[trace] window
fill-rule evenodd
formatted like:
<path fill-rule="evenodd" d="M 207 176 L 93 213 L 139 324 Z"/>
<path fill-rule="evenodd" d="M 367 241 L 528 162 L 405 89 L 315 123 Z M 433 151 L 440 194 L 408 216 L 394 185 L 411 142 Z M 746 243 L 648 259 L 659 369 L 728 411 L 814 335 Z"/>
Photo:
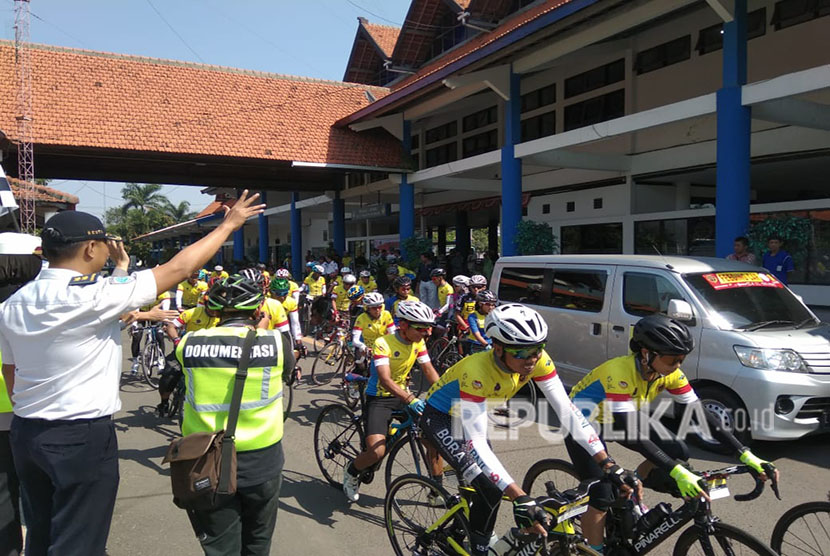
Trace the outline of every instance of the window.
<path fill-rule="evenodd" d="M 443 164 L 457 160 L 457 142 L 452 142 L 430 149 L 426 151 L 425 167 L 432 167 L 438 165 Z"/>
<path fill-rule="evenodd" d="M 565 84 L 565 99 L 569 98 L 601 88 L 623 80 L 625 76 L 625 69 L 624 58 L 610 63 L 566 79 Z"/>
<path fill-rule="evenodd" d="M 593 199 L 593 208 L 596 209 L 602 209 L 603 205 L 603 199 L 601 198 L 597 198 Z"/>
<path fill-rule="evenodd" d="M 469 137 L 463 139 L 462 144 L 462 157 L 467 157 L 492 151 L 498 149 L 498 129 L 492 129 L 492 130 Z"/>
<path fill-rule="evenodd" d="M 575 210 L 575 202 L 573 201 L 568 201 L 566 204 L 566 212 L 574 212 Z"/>
<path fill-rule="evenodd" d="M 806 22 L 816 18 L 830 14 L 830 0 L 781 0 L 775 4 L 773 16 L 770 23 L 778 30 L 782 29 Z"/>
<path fill-rule="evenodd" d="M 555 134 L 555 111 L 550 112 L 522 120 L 521 125 L 521 142 L 528 141 Z"/>
<path fill-rule="evenodd" d="M 715 220 L 712 215 L 682 219 L 643 221 L 635 222 L 634 232 L 635 238 L 635 253 L 654 255 L 658 254 L 667 255 L 715 256 L 715 242 L 714 238 Z"/>
<path fill-rule="evenodd" d="M 503 267 L 499 282 L 498 299 L 502 302 L 515 302 L 535 304 L 542 304 L 541 300 L 545 270 L 541 267 Z"/>
<path fill-rule="evenodd" d="M 464 117 L 462 121 L 462 128 L 463 132 L 471 131 L 497 122 L 497 106 L 493 106 Z"/>
<path fill-rule="evenodd" d="M 414 150 L 418 149 L 420 145 L 420 135 L 418 134 L 412 134 L 411 137 L 411 149 Z"/>
<path fill-rule="evenodd" d="M 687 35 L 643 51 L 638 53 L 636 58 L 634 67 L 635 71 L 638 75 L 647 73 L 677 63 L 690 59 L 691 53 L 691 35 Z"/>
<path fill-rule="evenodd" d="M 546 203 L 542 205 L 542 214 L 550 214 L 550 204 L 548 203 Z"/>
<path fill-rule="evenodd" d="M 623 303 L 624 309 L 628 314 L 636 316 L 644 316 L 655 313 L 666 313 L 671 299 L 685 300 L 683 296 L 676 287 L 665 277 L 654 274 L 635 272 L 626 272 L 624 276 L 623 289 Z"/>
<path fill-rule="evenodd" d="M 454 137 L 457 133 L 457 121 L 452 121 L 426 131 L 425 138 L 425 143 L 429 144 Z"/>
<path fill-rule="evenodd" d="M 723 48 L 723 24 L 717 24 L 703 29 L 699 33 L 696 49 L 701 55 L 719 50 Z M 747 14 L 747 38 L 752 39 L 764 35 L 766 31 L 766 11 L 764 7 Z"/>
<path fill-rule="evenodd" d="M 601 311 L 603 306 L 607 275 L 606 271 L 582 270 L 563 270 L 555 269 L 554 274 L 550 305 L 554 307 L 597 313 Z"/>
<path fill-rule="evenodd" d="M 522 209 L 522 215 L 523 217 L 527 217 L 528 215 L 528 210 L 527 206 L 523 206 Z"/>
<path fill-rule="evenodd" d="M 556 99 L 556 84 L 552 84 L 532 91 L 521 96 L 521 111 L 522 113 L 540 108 L 554 103 Z"/>
<path fill-rule="evenodd" d="M 625 112 L 625 93 L 624 88 L 613 92 L 567 106 L 564 111 L 564 129 L 567 131 L 623 116 Z"/>
<path fill-rule="evenodd" d="M 617 254 L 622 253 L 622 223 L 612 223 L 596 224 L 573 226 L 563 226 L 560 231 L 561 239 L 561 253 L 566 254 Z"/>

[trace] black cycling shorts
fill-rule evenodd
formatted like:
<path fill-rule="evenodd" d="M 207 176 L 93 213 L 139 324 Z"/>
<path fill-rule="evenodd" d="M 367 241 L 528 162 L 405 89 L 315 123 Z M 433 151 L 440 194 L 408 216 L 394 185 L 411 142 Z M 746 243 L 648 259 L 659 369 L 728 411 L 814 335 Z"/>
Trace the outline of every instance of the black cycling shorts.
<path fill-rule="evenodd" d="M 365 428 L 366 436 L 375 435 L 386 435 L 393 418 L 393 412 L 404 410 L 404 402 L 394 396 L 386 397 L 366 396 L 365 417 Z"/>

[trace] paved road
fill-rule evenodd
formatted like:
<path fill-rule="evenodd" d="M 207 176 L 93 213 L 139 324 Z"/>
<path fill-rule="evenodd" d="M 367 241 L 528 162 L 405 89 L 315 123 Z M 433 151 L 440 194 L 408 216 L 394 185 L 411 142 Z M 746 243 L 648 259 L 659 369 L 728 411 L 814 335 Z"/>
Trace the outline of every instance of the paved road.
<path fill-rule="evenodd" d="M 333 386 L 319 387 L 302 384 L 296 391 L 294 412 L 286 425 L 284 441 L 286 460 L 280 507 L 272 554 L 287 555 L 313 554 L 388 555 L 391 551 L 382 522 L 383 480 L 364 486 L 359 503 L 349 507 L 341 493 L 324 482 L 316 464 L 312 448 L 313 425 L 320 408 L 336 399 Z M 148 389 L 144 383 L 125 374 L 122 383 L 123 408 L 116 420 L 119 435 L 121 482 L 109 544 L 111 556 L 157 556 L 161 554 L 202 554 L 184 512 L 173 505 L 170 492 L 169 471 L 160 464 L 169 441 L 177 435 L 177 427 L 170 421 L 157 419 L 153 413 L 158 394 Z M 744 528 L 767 541 L 775 520 L 789 507 L 808 500 L 823 499 L 830 484 L 830 437 L 825 435 L 792 442 L 758 444 L 756 453 L 775 462 L 783 473 L 783 501 L 779 502 L 769 492 L 754 502 L 740 504 L 733 501 L 715 502 L 715 511 L 723 520 Z M 519 480 L 535 461 L 548 457 L 568 458 L 563 446 L 550 446 L 534 427 L 521 430 L 518 440 L 498 440 L 493 443 L 511 473 Z M 733 461 L 693 449 L 693 463 L 699 469 L 723 467 Z M 625 467 L 634 467 L 638 461 L 636 454 L 614 445 L 613 454 Z M 500 534 L 510 525 L 511 517 L 504 504 L 496 528 Z M 741 477 L 730 482 L 733 492 L 750 489 L 748 479 Z M 668 549 L 655 554 L 669 554 Z M 654 504 L 653 496 L 646 501 Z"/>

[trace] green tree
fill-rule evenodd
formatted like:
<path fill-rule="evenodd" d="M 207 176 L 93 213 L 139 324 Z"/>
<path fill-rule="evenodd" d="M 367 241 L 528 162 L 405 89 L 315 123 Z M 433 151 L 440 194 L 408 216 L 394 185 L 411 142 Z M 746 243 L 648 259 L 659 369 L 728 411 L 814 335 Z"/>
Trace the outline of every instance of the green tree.
<path fill-rule="evenodd" d="M 529 220 L 521 220 L 517 228 L 516 239 L 516 246 L 520 255 L 528 255 L 555 254 L 559 252 L 558 242 L 551 226 L 544 222 L 537 222 Z"/>
<path fill-rule="evenodd" d="M 162 186 L 158 184 L 147 184 L 127 183 L 121 191 L 122 197 L 126 202 L 122 206 L 122 211 L 126 213 L 130 209 L 138 209 L 145 213 L 152 209 L 159 210 L 163 210 L 172 203 L 161 192 Z"/>
<path fill-rule="evenodd" d="M 120 206 L 113 207 L 107 210 L 104 215 L 104 220 L 109 232 L 116 234 L 125 239 L 130 254 L 145 262 L 149 262 L 151 244 L 146 242 L 138 242 L 132 241 L 137 237 L 182 221 L 175 218 L 181 216 L 185 220 L 190 219 L 189 204 L 185 202 L 181 203 L 176 208 L 161 192 L 161 186 L 157 184 L 144 184 L 128 183 L 122 188 L 121 193 L 124 203 Z"/>
<path fill-rule="evenodd" d="M 196 216 L 197 212 L 190 210 L 190 203 L 187 201 L 182 201 L 177 205 L 175 205 L 168 200 L 164 208 L 164 212 L 172 218 L 175 223 L 185 222 L 191 220 Z"/>
<path fill-rule="evenodd" d="M 474 228 L 471 233 L 471 243 L 474 250 L 478 253 L 483 253 L 487 251 L 489 247 L 488 228 Z"/>

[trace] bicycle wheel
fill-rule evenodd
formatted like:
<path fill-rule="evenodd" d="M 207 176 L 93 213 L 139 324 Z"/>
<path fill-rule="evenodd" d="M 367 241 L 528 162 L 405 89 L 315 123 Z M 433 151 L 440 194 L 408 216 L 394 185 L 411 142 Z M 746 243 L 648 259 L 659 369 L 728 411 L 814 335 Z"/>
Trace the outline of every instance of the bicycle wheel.
<path fill-rule="evenodd" d="M 164 355 L 158 343 L 154 341 L 150 341 L 143 347 L 141 357 L 141 366 L 143 375 L 146 382 L 154 389 L 158 389 L 159 385 L 160 374 L 164 367 Z"/>
<path fill-rule="evenodd" d="M 439 374 L 443 374 L 446 368 L 442 367 L 440 363 L 442 352 L 446 349 L 449 344 L 449 341 L 445 336 L 434 341 L 429 347 L 428 352 L 434 367 Z"/>
<path fill-rule="evenodd" d="M 701 530 L 696 526 L 689 527 L 681 534 L 674 547 L 673 556 L 698 555 L 717 556 L 721 554 L 731 556 L 751 555 L 776 556 L 773 550 L 755 537 L 731 525 L 721 522 L 713 522 L 712 526 L 714 533 L 705 537 L 701 537 Z"/>
<path fill-rule="evenodd" d="M 333 404 L 324 408 L 316 420 L 314 434 L 314 442 L 315 456 L 319 467 L 323 475 L 330 484 L 337 488 L 342 488 L 342 482 L 343 471 L 362 450 L 364 443 L 364 432 L 360 422 L 360 417 L 346 407 L 339 404 Z"/>
<path fill-rule="evenodd" d="M 488 411 L 488 417 L 494 425 L 506 428 L 516 427 L 530 419 L 536 419 L 536 410 L 538 409 L 536 387 L 531 381 L 521 389 L 517 395 L 507 401 L 503 404 L 492 408 Z M 526 396 L 522 396 L 523 392 Z"/>
<path fill-rule="evenodd" d="M 178 419 L 180 427 L 183 416 L 183 408 L 185 393 L 184 377 L 182 377 L 173 392 L 171 396 L 168 416 L 175 419 Z"/>
<path fill-rule="evenodd" d="M 442 355 L 440 364 L 444 369 L 441 374 L 462 360 L 463 356 L 455 349 L 455 346 L 452 346 Z"/>
<path fill-rule="evenodd" d="M 289 414 L 291 410 L 293 399 L 293 390 L 292 386 L 287 384 L 283 384 L 283 419 L 285 423 Z"/>
<path fill-rule="evenodd" d="M 785 512 L 776 524 L 771 537 L 770 546 L 777 553 L 783 556 L 796 555 L 821 555 L 826 553 L 825 549 L 830 546 L 830 502 L 815 501 L 798 505 Z"/>
<path fill-rule="evenodd" d="M 420 444 L 419 439 L 417 445 L 413 445 L 410 434 L 406 433 L 395 441 L 386 455 L 385 478 L 385 483 L 388 489 L 394 480 L 406 474 L 412 474 L 429 478 L 431 473 L 429 464 L 425 459 L 426 447 Z M 459 486 L 455 470 L 444 461 L 443 474 L 443 487 L 449 491 L 454 492 Z"/>
<path fill-rule="evenodd" d="M 530 496 L 534 498 L 547 495 L 545 483 L 549 481 L 553 482 L 557 490 L 564 491 L 578 486 L 580 481 L 575 468 L 572 463 L 558 459 L 544 459 L 535 463 L 527 472 L 522 482 L 522 489 Z"/>
<path fill-rule="evenodd" d="M 345 405 L 350 409 L 354 410 L 357 406 L 362 396 L 363 388 L 364 383 L 354 382 L 349 383 L 344 379 L 341 384 L 341 392 Z"/>
<path fill-rule="evenodd" d="M 420 396 L 420 394 L 428 390 L 430 386 L 428 379 L 419 365 L 414 365 L 411 371 L 408 382 L 408 390 L 416 397 Z"/>
<path fill-rule="evenodd" d="M 343 360 L 344 355 L 342 345 L 337 341 L 331 341 L 317 353 L 312 366 L 311 377 L 314 383 L 318 385 L 326 385 L 334 378 L 338 371 Z"/>
<path fill-rule="evenodd" d="M 396 556 L 460 554 L 459 547 L 467 553 L 471 551 L 469 544 L 470 532 L 468 522 L 462 511 L 457 511 L 447 521 L 427 534 L 425 530 L 438 521 L 445 513 L 450 497 L 447 491 L 431 480 L 417 475 L 405 475 L 395 480 L 389 488 L 384 502 L 384 519 L 389 539 Z"/>
<path fill-rule="evenodd" d="M 310 335 L 312 343 L 312 352 L 316 354 L 327 344 L 330 340 L 323 325 L 321 325 L 312 330 Z"/>

